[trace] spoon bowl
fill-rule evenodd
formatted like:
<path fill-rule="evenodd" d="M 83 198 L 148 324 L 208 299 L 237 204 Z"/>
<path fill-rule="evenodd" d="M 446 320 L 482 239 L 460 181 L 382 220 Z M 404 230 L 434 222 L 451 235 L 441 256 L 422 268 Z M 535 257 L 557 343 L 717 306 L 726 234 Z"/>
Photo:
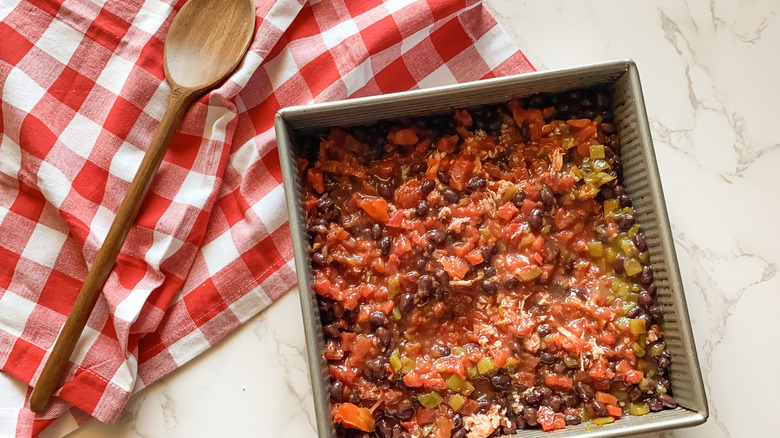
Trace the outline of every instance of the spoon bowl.
<path fill-rule="evenodd" d="M 243 57 L 251 40 L 255 16 L 252 0 L 230 0 L 226 1 L 204 0 L 189 0 L 177 14 L 166 38 L 164 53 L 164 62 L 166 77 L 172 88 L 177 87 L 199 89 L 212 87 L 235 69 Z"/>
<path fill-rule="evenodd" d="M 191 104 L 201 95 L 221 82 L 238 66 L 248 48 L 254 30 L 255 14 L 252 0 L 189 0 L 176 15 L 168 32 L 163 55 L 166 78 L 172 90 L 166 110 L 123 200 L 101 247 L 96 256 L 73 306 L 30 396 L 30 410 L 40 412 L 47 406 L 51 396 L 61 380 L 66 367 L 100 293 L 114 265 L 127 235 L 134 222 L 149 186 L 166 153 L 170 140 Z"/>

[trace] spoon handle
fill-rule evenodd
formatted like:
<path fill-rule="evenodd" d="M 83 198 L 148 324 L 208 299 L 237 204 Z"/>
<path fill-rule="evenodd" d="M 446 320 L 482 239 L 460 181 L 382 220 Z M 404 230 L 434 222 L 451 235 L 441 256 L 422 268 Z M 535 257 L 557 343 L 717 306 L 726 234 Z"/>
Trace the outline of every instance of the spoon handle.
<path fill-rule="evenodd" d="M 134 222 L 149 186 L 167 150 L 170 140 L 190 105 L 196 96 L 190 90 L 176 88 L 169 98 L 166 110 L 162 120 L 118 210 L 102 246 L 99 250 L 67 319 L 60 333 L 30 397 L 30 409 L 36 413 L 44 409 L 57 386 L 100 293 L 115 263 L 126 237 Z"/>

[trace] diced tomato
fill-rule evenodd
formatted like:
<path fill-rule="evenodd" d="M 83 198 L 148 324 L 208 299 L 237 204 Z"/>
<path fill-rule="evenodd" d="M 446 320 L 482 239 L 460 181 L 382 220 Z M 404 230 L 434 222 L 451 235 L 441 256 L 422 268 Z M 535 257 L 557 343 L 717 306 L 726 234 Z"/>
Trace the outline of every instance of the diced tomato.
<path fill-rule="evenodd" d="M 621 408 L 617 406 L 613 405 L 607 405 L 608 412 L 610 416 L 615 417 L 621 417 L 623 413 Z"/>
<path fill-rule="evenodd" d="M 437 414 L 435 409 L 418 409 L 416 416 L 417 422 L 422 425 L 434 423 L 436 419 Z"/>
<path fill-rule="evenodd" d="M 479 409 L 480 405 L 477 401 L 470 398 L 468 398 L 462 406 L 458 412 L 463 416 L 468 416 L 474 413 Z"/>
<path fill-rule="evenodd" d="M 393 253 L 399 256 L 411 251 L 412 247 L 410 241 L 405 235 L 401 234 L 397 236 L 393 242 Z"/>
<path fill-rule="evenodd" d="M 374 219 L 378 221 L 385 222 L 389 221 L 388 206 L 387 201 L 383 198 L 364 196 L 358 202 L 358 206 L 362 209 Z"/>
<path fill-rule="evenodd" d="M 453 423 L 450 419 L 443 417 L 438 417 L 435 422 L 436 426 L 433 433 L 432 438 L 450 438 L 452 433 Z"/>
<path fill-rule="evenodd" d="M 420 375 L 414 371 L 404 374 L 403 378 L 404 384 L 409 387 L 419 387 L 423 386 L 423 381 Z"/>
<path fill-rule="evenodd" d="M 331 296 L 331 287 L 332 289 L 331 283 L 325 274 L 317 270 L 315 277 L 315 291 L 320 295 L 328 297 Z"/>
<path fill-rule="evenodd" d="M 635 369 L 625 360 L 621 360 L 616 367 L 617 375 L 624 378 L 628 383 L 635 384 L 639 383 L 643 378 L 643 372 Z"/>
<path fill-rule="evenodd" d="M 596 394 L 596 400 L 606 404 L 609 405 L 617 405 L 618 401 L 616 397 L 610 394 L 604 392 L 598 391 Z"/>
<path fill-rule="evenodd" d="M 526 199 L 526 201 L 525 199 L 521 208 L 521 212 L 525 214 L 529 214 L 532 210 L 536 208 L 536 202 Z"/>
<path fill-rule="evenodd" d="M 387 222 L 387 226 L 398 228 L 405 228 L 404 221 L 404 215 L 402 211 L 398 210 L 391 216 Z"/>
<path fill-rule="evenodd" d="M 576 128 L 583 128 L 587 126 L 587 125 L 591 123 L 591 119 L 569 119 L 571 120 L 567 120 L 567 123 L 572 126 Z"/>
<path fill-rule="evenodd" d="M 448 153 L 453 153 L 457 144 L 459 140 L 459 136 L 455 135 L 446 135 L 437 141 L 439 142 L 436 143 L 438 151 Z"/>
<path fill-rule="evenodd" d="M 542 427 L 543 431 L 551 431 L 565 428 L 565 423 L 562 413 L 555 413 L 550 407 L 546 406 L 541 406 L 538 411 L 537 421 Z"/>
<path fill-rule="evenodd" d="M 496 216 L 505 220 L 510 221 L 518 211 L 517 207 L 511 202 L 507 202 L 499 208 L 496 212 Z"/>
<path fill-rule="evenodd" d="M 474 164 L 472 161 L 461 158 L 452 161 L 449 171 L 451 178 L 450 185 L 457 190 L 464 190 L 469 179 L 473 176 Z"/>
<path fill-rule="evenodd" d="M 316 191 L 321 194 L 325 191 L 324 184 L 324 180 L 322 172 L 314 168 L 310 168 L 307 173 L 307 178 L 309 182 Z"/>
<path fill-rule="evenodd" d="M 471 251 L 472 251 L 475 245 L 470 242 L 455 242 L 451 247 L 452 252 L 455 256 L 463 258 Z"/>
<path fill-rule="evenodd" d="M 417 144 L 418 138 L 414 129 L 407 128 L 388 135 L 388 139 L 394 143 L 398 145 L 412 145 Z"/>
<path fill-rule="evenodd" d="M 581 145 L 595 136 L 597 132 L 597 127 L 594 122 L 590 122 L 584 127 L 575 131 L 573 135 L 574 140 L 576 145 Z M 580 154 L 586 156 L 589 154 Z"/>
<path fill-rule="evenodd" d="M 394 200 L 399 207 L 404 208 L 414 208 L 419 200 L 424 196 L 421 190 L 422 181 L 414 179 L 407 182 L 397 189 L 394 196 Z"/>
<path fill-rule="evenodd" d="M 545 374 L 545 384 L 552 388 L 559 389 L 563 391 L 567 391 L 572 388 L 573 384 L 573 379 L 565 376 L 551 373 Z"/>
<path fill-rule="evenodd" d="M 555 222 L 556 226 L 559 230 L 563 230 L 567 228 L 576 221 L 577 218 L 567 209 L 561 208 L 556 213 L 555 218 Z"/>
<path fill-rule="evenodd" d="M 465 256 L 466 261 L 467 261 L 472 265 L 477 265 L 483 262 L 483 257 L 481 251 L 475 249 L 471 251 L 467 254 Z"/>
<path fill-rule="evenodd" d="M 441 372 L 456 374 L 460 377 L 464 379 L 466 378 L 466 366 L 464 362 L 464 358 L 452 355 L 438 359 L 436 362 L 436 368 Z"/>
<path fill-rule="evenodd" d="M 460 279 L 464 278 L 468 271 L 469 267 L 466 261 L 458 257 L 452 256 L 442 258 L 441 263 L 444 269 L 450 276 Z"/>
<path fill-rule="evenodd" d="M 373 416 L 369 409 L 359 407 L 351 403 L 343 403 L 335 406 L 333 413 L 334 422 L 343 424 L 346 427 L 361 430 L 367 432 L 372 432 L 375 428 L 375 424 Z"/>
<path fill-rule="evenodd" d="M 455 111 L 454 118 L 458 124 L 463 126 L 468 127 L 472 126 L 473 122 L 472 116 L 470 114 L 466 109 L 456 109 Z"/>
<path fill-rule="evenodd" d="M 511 353 L 508 349 L 504 348 L 491 348 L 489 351 L 491 357 L 493 358 L 495 366 L 500 368 L 504 366 L 509 358 Z"/>

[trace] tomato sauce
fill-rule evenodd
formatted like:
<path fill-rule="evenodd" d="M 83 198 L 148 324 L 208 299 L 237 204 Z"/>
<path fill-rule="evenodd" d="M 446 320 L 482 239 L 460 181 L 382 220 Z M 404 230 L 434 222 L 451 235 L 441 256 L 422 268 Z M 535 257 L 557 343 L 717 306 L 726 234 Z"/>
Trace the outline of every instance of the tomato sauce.
<path fill-rule="evenodd" d="M 636 415 L 676 406 L 667 377 L 670 356 L 663 343 L 662 318 L 645 241 L 622 181 L 619 143 L 605 90 L 587 90 L 558 95 L 543 95 L 480 108 L 459 109 L 450 114 L 383 122 L 368 126 L 333 128 L 310 139 L 312 155 L 300 161 L 311 253 L 330 377 L 334 417 L 338 436 L 486 438 L 526 428 L 558 429 L 587 420 L 599 422 L 626 414 Z"/>

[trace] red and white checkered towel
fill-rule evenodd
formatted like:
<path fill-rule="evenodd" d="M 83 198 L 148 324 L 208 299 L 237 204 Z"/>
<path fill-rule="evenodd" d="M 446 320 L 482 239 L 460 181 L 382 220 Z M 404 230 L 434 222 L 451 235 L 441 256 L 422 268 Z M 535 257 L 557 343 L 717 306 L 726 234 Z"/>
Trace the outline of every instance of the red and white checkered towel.
<path fill-rule="evenodd" d="M 296 282 L 272 117 L 280 107 L 434 86 L 533 70 L 480 3 L 472 0 L 336 0 L 330 1 L 256 0 L 257 30 L 246 59 L 226 83 L 195 103 L 175 137 L 75 352 L 64 385 L 46 412 L 37 416 L 21 405 L 9 406 L 8 400 L 30 395 L 5 377 L 0 383 L 0 434 L 36 435 L 64 415 L 81 424 L 91 417 L 110 422 L 117 417 L 131 394 L 161 378 L 216 343 L 283 294 Z M 0 3 L 0 281 L 0 370 L 33 386 L 138 165 L 164 111 L 169 88 L 163 77 L 162 55 L 164 36 L 182 0 L 5 0 Z"/>

